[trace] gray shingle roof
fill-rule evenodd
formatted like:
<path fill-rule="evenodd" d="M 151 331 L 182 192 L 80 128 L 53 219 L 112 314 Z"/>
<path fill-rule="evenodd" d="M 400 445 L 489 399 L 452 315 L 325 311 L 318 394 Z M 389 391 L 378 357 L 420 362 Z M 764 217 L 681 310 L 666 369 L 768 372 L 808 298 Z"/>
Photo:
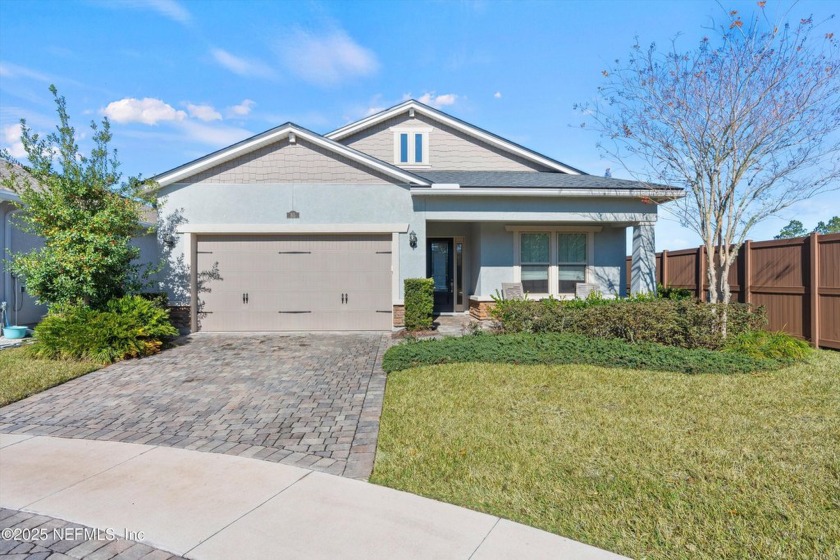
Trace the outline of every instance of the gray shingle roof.
<path fill-rule="evenodd" d="M 671 191 L 683 189 L 661 185 L 621 179 L 601 177 L 590 175 L 575 175 L 551 172 L 509 171 L 415 171 L 415 173 L 435 183 L 442 184 L 458 184 L 462 187 L 485 187 L 489 188 L 498 187 L 563 188 L 602 189 L 651 189 Z"/>

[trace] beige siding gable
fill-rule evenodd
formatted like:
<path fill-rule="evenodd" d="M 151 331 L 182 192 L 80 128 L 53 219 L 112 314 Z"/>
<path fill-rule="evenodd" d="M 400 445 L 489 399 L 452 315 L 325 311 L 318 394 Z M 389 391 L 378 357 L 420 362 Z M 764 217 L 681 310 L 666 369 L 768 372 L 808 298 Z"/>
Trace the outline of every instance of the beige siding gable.
<path fill-rule="evenodd" d="M 505 151 L 423 115 L 415 114 L 415 118 L 411 118 L 406 113 L 365 129 L 341 140 L 343 144 L 394 165 L 394 132 L 392 128 L 415 128 L 429 129 L 429 170 L 500 171 L 554 171 L 554 170 Z M 417 167 L 417 172 L 422 175 L 422 170 Z"/>
<path fill-rule="evenodd" d="M 293 145 L 286 139 L 258 149 L 177 182 L 184 185 L 206 183 L 243 184 L 268 183 L 321 184 L 398 184 L 395 180 L 352 160 L 300 139 Z"/>

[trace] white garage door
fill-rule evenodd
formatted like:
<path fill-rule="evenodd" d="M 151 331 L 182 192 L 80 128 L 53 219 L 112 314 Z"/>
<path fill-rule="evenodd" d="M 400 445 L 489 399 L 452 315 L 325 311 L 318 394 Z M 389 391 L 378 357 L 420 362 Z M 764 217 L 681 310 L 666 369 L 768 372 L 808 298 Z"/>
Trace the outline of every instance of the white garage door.
<path fill-rule="evenodd" d="M 197 237 L 199 330 L 206 331 L 390 330 L 392 323 L 391 272 L 391 236 L 363 235 L 298 235 L 275 236 L 253 235 L 209 235 Z"/>

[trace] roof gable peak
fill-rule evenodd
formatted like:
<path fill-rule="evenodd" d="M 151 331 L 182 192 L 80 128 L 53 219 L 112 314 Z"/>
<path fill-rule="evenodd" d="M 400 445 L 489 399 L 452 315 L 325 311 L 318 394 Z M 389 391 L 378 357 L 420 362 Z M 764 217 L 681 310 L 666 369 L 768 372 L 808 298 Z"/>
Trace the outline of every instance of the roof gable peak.
<path fill-rule="evenodd" d="M 407 112 L 413 117 L 412 113 L 416 112 L 428 118 L 456 129 L 472 137 L 511 153 L 544 166 L 557 172 L 575 175 L 587 175 L 582 171 L 511 141 L 425 104 L 413 98 L 404 101 L 392 107 L 351 123 L 324 135 L 328 139 L 339 141 L 391 118 L 398 116 Z"/>

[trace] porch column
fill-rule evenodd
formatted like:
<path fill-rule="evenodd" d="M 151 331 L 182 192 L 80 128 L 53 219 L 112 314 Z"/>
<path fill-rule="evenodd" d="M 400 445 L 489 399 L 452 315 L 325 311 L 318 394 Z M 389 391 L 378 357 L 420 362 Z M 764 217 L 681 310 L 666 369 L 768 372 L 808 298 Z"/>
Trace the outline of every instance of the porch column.
<path fill-rule="evenodd" d="M 641 222 L 633 226 L 632 256 L 631 271 L 631 295 L 656 292 L 656 263 L 654 222 Z"/>

